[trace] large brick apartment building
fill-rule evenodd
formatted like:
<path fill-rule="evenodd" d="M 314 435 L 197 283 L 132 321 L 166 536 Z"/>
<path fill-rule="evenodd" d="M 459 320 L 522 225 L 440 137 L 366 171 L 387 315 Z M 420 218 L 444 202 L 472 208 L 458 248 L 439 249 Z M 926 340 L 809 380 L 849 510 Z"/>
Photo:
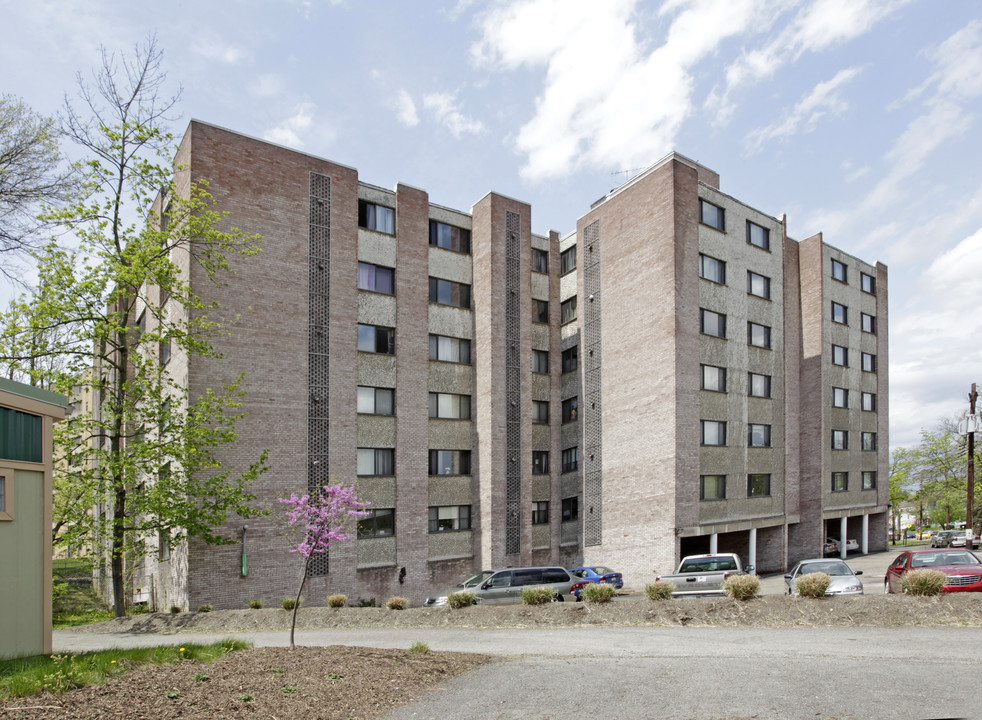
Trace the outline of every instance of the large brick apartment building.
<path fill-rule="evenodd" d="M 253 597 L 273 603 L 295 591 L 301 563 L 289 552 L 276 499 L 335 478 L 352 481 L 374 509 L 357 539 L 338 546 L 315 567 L 304 594 L 316 605 L 332 592 L 381 601 L 398 594 L 419 602 L 431 591 L 486 567 L 537 564 L 607 564 L 623 572 L 628 585 L 637 588 L 690 552 L 733 551 L 762 571 L 779 571 L 800 558 L 819 555 L 826 536 L 857 538 L 865 550 L 885 549 L 887 522 L 887 272 L 825 244 L 820 234 L 798 242 L 788 237 L 784 219 L 767 215 L 721 192 L 717 173 L 673 153 L 592 205 L 567 237 L 534 234 L 530 205 L 490 192 L 466 212 L 433 204 L 425 191 L 401 183 L 392 191 L 361 182 L 357 170 L 192 120 L 178 152 L 178 192 L 202 177 L 232 225 L 263 237 L 261 256 L 236 263 L 225 287 L 213 287 L 186 265 L 196 291 L 219 303 L 231 333 L 217 341 L 225 359 L 190 360 L 175 351 L 167 368 L 196 394 L 245 372 L 246 416 L 224 460 L 242 466 L 269 447 L 271 469 L 255 488 L 274 513 L 225 528 L 237 544 L 215 547 L 195 542 L 146 559 L 140 585 L 158 607 L 242 607 Z"/>

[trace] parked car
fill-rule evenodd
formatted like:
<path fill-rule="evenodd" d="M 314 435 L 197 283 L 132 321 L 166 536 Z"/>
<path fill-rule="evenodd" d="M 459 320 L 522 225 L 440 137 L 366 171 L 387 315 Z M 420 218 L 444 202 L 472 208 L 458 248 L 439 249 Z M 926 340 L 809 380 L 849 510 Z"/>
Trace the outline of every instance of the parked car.
<path fill-rule="evenodd" d="M 930 546 L 933 548 L 939 548 L 948 547 L 949 538 L 957 531 L 951 530 L 941 530 L 934 534 L 931 538 Z"/>
<path fill-rule="evenodd" d="M 729 576 L 753 573 L 753 566 L 743 567 L 738 555 L 729 553 L 688 556 L 684 557 L 675 573 L 656 577 L 656 581 L 665 581 L 673 583 L 676 587 L 672 597 L 697 596 L 724 596 L 723 583 Z"/>
<path fill-rule="evenodd" d="M 839 554 L 838 543 L 835 539 L 827 538 L 823 546 L 823 556 L 828 556 L 835 555 Z"/>
<path fill-rule="evenodd" d="M 784 575 L 787 595 L 797 595 L 798 593 L 795 583 L 798 578 L 808 574 L 821 572 L 830 576 L 831 582 L 825 594 L 829 596 L 836 595 L 863 595 L 863 585 L 857 576 L 862 575 L 862 571 L 853 571 L 850 566 L 841 560 L 819 558 L 800 561 L 788 574 Z"/>
<path fill-rule="evenodd" d="M 952 533 L 948 538 L 947 547 L 966 547 L 970 544 L 973 549 L 979 548 L 979 536 L 975 534 L 972 530 L 966 530 L 961 529 L 952 531 Z"/>
<path fill-rule="evenodd" d="M 839 553 L 840 541 L 838 538 L 828 537 L 824 546 L 827 548 L 831 546 L 835 548 L 831 552 L 827 549 L 825 550 L 825 554 L 835 554 Z M 859 551 L 859 543 L 854 539 L 846 539 L 846 552 Z"/>
<path fill-rule="evenodd" d="M 616 572 L 604 566 L 593 566 L 591 567 L 579 567 L 568 570 L 577 580 L 571 588 L 571 592 L 578 601 L 580 598 L 580 592 L 585 585 L 593 583 L 604 583 L 612 585 L 617 589 L 623 588 L 623 581 L 621 573 Z"/>
<path fill-rule="evenodd" d="M 938 549 L 907 550 L 896 557 L 887 569 L 884 581 L 884 593 L 902 593 L 902 578 L 910 569 L 927 568 L 942 571 L 947 577 L 941 592 L 982 592 L 982 562 L 970 550 Z"/>
<path fill-rule="evenodd" d="M 509 568 L 482 572 L 463 582 L 477 581 L 477 584 L 466 586 L 462 584 L 427 598 L 424 606 L 437 607 L 446 605 L 448 596 L 453 592 L 464 591 L 473 592 L 480 603 L 489 603 L 520 602 L 521 589 L 526 586 L 547 585 L 555 591 L 554 600 L 561 602 L 569 594 L 576 579 L 566 569 L 559 567 L 543 566 L 533 567 Z M 478 575 L 485 575 L 484 579 L 478 580 Z"/>

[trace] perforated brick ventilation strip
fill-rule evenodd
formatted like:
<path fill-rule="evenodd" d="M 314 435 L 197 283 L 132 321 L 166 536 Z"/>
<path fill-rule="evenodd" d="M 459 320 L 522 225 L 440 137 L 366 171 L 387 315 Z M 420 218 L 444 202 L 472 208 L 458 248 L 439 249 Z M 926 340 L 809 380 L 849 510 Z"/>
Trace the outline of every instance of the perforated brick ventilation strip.
<path fill-rule="evenodd" d="M 582 316 L 585 351 L 583 361 L 583 396 L 579 411 L 585 450 L 584 497 L 584 546 L 594 546 L 602 544 L 602 452 L 601 429 L 602 404 L 601 369 L 601 301 L 600 224 L 599 219 L 584 229 L 583 268 L 583 282 L 584 292 Z"/>
<path fill-rule="evenodd" d="M 521 281 L 520 269 L 521 239 L 520 214 L 506 210 L 505 274 L 506 298 L 505 307 L 506 375 L 506 455 L 508 459 L 506 475 L 506 521 L 505 554 L 518 554 L 521 550 L 521 479 L 524 462 L 521 445 Z"/>
<path fill-rule="evenodd" d="M 308 322 L 308 404 L 307 481 L 308 491 L 314 496 L 329 480 L 329 367 L 330 333 L 331 177 L 312 172 L 309 176 Z M 308 576 L 325 576 L 329 569 L 328 553 L 314 555 L 308 567 Z"/>

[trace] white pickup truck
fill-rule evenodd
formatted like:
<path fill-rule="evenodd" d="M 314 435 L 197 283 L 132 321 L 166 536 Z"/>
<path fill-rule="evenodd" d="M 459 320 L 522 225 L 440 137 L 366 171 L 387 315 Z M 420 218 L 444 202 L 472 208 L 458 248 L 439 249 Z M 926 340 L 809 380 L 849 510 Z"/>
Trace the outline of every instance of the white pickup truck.
<path fill-rule="evenodd" d="M 722 584 L 725 579 L 734 575 L 741 575 L 753 572 L 753 566 L 743 567 L 739 555 L 731 553 L 685 556 L 674 574 L 658 576 L 656 580 L 671 582 L 676 586 L 676 590 L 672 593 L 673 597 L 700 596 L 724 596 Z"/>

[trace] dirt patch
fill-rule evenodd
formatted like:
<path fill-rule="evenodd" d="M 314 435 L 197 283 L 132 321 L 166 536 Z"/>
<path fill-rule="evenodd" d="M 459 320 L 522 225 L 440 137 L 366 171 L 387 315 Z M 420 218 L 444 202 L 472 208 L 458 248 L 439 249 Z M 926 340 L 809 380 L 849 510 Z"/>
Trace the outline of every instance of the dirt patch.
<path fill-rule="evenodd" d="M 740 602 L 729 598 L 650 601 L 640 596 L 622 597 L 608 604 L 558 603 L 541 606 L 507 605 L 480 605 L 458 610 L 419 607 L 396 611 L 380 608 L 340 608 L 314 607 L 300 608 L 297 619 L 297 630 L 331 628 L 457 628 L 574 627 L 583 625 L 650 626 L 705 626 L 814 627 L 837 626 L 879 627 L 957 625 L 982 626 L 982 593 L 955 593 L 926 598 L 897 595 L 875 595 L 815 599 L 767 596 Z M 228 610 L 205 613 L 153 614 L 134 616 L 76 628 L 72 632 L 120 632 L 168 634 L 182 632 L 213 633 L 289 630 L 292 613 L 279 609 Z"/>
<path fill-rule="evenodd" d="M 159 720 L 174 718 L 193 720 L 272 718 L 338 719 L 343 718 L 375 718 L 420 696 L 438 684 L 490 660 L 489 656 L 455 653 L 414 653 L 402 650 L 337 647 L 315 648 L 299 647 L 294 651 L 284 648 L 258 648 L 230 653 L 209 664 L 191 662 L 138 668 L 103 685 L 79 689 L 60 695 L 42 695 L 0 703 L 0 717 L 33 720 L 98 719 Z"/>

